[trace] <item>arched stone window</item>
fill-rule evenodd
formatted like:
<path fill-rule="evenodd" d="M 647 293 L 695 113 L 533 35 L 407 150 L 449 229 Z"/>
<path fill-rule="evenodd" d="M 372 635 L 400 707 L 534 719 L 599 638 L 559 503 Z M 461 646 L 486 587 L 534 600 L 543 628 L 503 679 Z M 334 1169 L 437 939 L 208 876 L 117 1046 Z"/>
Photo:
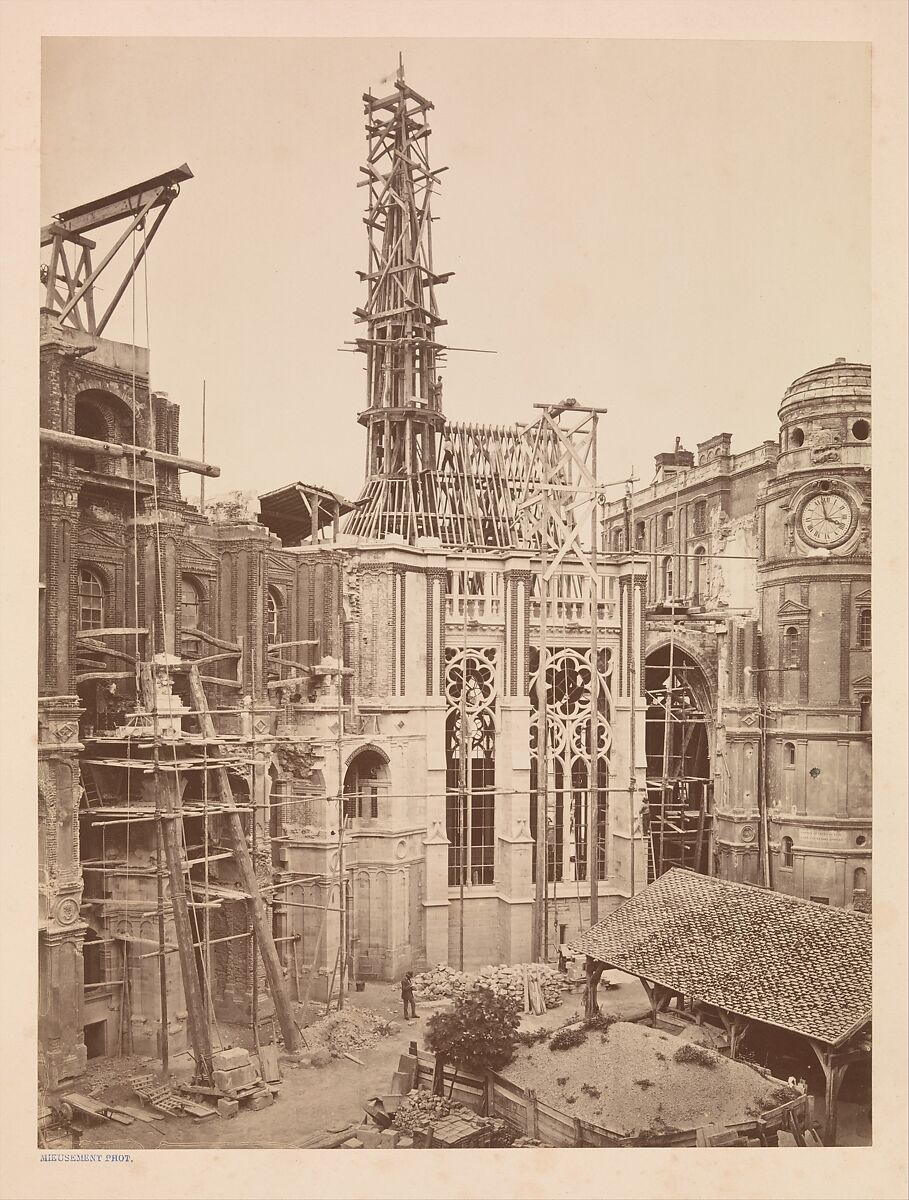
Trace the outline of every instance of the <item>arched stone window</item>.
<path fill-rule="evenodd" d="M 853 879 L 853 890 L 867 890 L 867 872 L 865 868 L 859 867 L 854 870 Z"/>
<path fill-rule="evenodd" d="M 88 398 L 78 397 L 75 403 L 74 433 L 78 436 L 100 441 L 108 441 L 108 432 L 107 423 L 100 407 Z M 95 470 L 96 456 L 89 452 L 79 451 L 74 456 L 76 465 L 88 470 Z"/>
<path fill-rule="evenodd" d="M 795 766 L 796 756 L 796 751 L 795 744 L 791 742 L 785 742 L 783 748 L 783 762 L 785 767 L 792 768 Z"/>
<path fill-rule="evenodd" d="M 105 620 L 105 587 L 100 575 L 86 567 L 81 567 L 79 573 L 79 630 L 94 630 L 103 628 Z"/>
<path fill-rule="evenodd" d="M 784 642 L 785 667 L 796 667 L 800 666 L 800 639 L 799 630 L 794 626 L 790 626 L 785 629 Z"/>
<path fill-rule="evenodd" d="M 792 868 L 793 864 L 793 839 L 787 836 L 781 839 L 780 854 L 780 865 L 785 868 Z"/>
<path fill-rule="evenodd" d="M 284 622 L 285 606 L 283 598 L 276 588 L 269 587 L 266 594 L 265 615 L 265 622 L 266 644 L 271 645 L 284 641 Z"/>
<path fill-rule="evenodd" d="M 641 550 L 645 548 L 646 538 L 646 523 L 642 520 L 635 523 L 635 548 Z"/>
<path fill-rule="evenodd" d="M 672 540 L 674 532 L 674 513 L 670 511 L 662 515 L 661 524 L 662 540 L 664 544 L 669 544 Z"/>
<path fill-rule="evenodd" d="M 181 629 L 189 630 L 198 628 L 201 623 L 202 607 L 203 601 L 201 589 L 191 577 L 184 575 L 181 579 Z"/>
<path fill-rule="evenodd" d="M 872 718 L 871 695 L 863 695 L 860 699 L 860 731 L 870 732 L 872 727 Z"/>
<path fill-rule="evenodd" d="M 380 798 L 387 796 L 389 783 L 388 763 L 383 754 L 373 747 L 365 747 L 352 758 L 345 772 L 343 786 L 345 816 L 352 819 L 365 820 L 377 820 L 381 814 Z"/>

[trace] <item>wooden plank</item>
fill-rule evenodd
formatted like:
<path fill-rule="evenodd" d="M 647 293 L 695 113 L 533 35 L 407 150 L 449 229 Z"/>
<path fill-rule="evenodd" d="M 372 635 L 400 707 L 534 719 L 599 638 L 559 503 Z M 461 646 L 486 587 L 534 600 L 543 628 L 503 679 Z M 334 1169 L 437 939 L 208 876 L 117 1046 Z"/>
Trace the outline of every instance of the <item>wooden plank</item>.
<path fill-rule="evenodd" d="M 281 1075 L 278 1058 L 278 1050 L 276 1045 L 271 1044 L 260 1047 L 259 1056 L 261 1073 L 263 1078 L 266 1082 L 276 1082 L 281 1080 Z"/>

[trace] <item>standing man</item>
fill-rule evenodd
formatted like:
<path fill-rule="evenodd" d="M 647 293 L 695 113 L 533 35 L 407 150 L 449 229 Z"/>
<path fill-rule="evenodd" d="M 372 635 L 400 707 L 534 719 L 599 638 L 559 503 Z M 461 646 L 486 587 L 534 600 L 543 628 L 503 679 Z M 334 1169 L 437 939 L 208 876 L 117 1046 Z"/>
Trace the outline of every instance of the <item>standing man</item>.
<path fill-rule="evenodd" d="M 403 1003 L 405 1020 L 416 1019 L 416 1013 L 413 986 L 413 971 L 407 971 L 402 979 L 401 992 Z"/>

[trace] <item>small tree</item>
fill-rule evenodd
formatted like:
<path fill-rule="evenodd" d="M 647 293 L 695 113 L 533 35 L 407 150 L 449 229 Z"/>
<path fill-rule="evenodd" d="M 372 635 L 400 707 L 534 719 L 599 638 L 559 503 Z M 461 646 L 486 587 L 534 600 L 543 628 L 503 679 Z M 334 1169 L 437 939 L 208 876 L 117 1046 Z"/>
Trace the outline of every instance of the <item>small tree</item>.
<path fill-rule="evenodd" d="M 497 1070 L 509 1063 L 514 1056 L 519 1018 L 517 1006 L 510 998 L 496 995 L 489 987 L 478 986 L 456 1001 L 451 1009 L 433 1015 L 427 1023 L 426 1044 L 437 1056 L 437 1075 L 441 1078 L 441 1068 L 447 1061 L 477 1072 Z"/>

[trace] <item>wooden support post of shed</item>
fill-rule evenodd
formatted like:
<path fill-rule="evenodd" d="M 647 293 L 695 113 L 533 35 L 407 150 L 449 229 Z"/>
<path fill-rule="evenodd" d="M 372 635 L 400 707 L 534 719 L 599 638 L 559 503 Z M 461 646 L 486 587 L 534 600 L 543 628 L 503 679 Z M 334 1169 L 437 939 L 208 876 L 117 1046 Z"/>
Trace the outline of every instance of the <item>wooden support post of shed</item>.
<path fill-rule="evenodd" d="M 736 1060 L 737 1052 L 742 1041 L 750 1028 L 750 1022 L 738 1014 L 728 1013 L 718 1008 L 719 1015 L 729 1038 L 729 1056 L 731 1060 Z"/>
<path fill-rule="evenodd" d="M 639 976 L 640 981 L 648 997 L 651 1008 L 651 1020 L 654 1028 L 657 1024 L 659 1014 L 667 1008 L 670 1001 L 676 993 L 671 989 L 659 984 L 653 983 Z"/>
<path fill-rule="evenodd" d="M 825 1112 L 823 1134 L 823 1142 L 825 1146 L 836 1145 L 836 1138 L 838 1111 L 838 1095 L 847 1067 L 860 1056 L 854 1053 L 839 1053 L 827 1045 L 809 1038 L 809 1043 L 814 1051 L 824 1072 L 825 1080 Z"/>
<path fill-rule="evenodd" d="M 587 982 L 585 992 L 585 1017 L 592 1018 L 599 1010 L 597 998 L 597 990 L 600 979 L 605 968 L 605 964 L 597 961 L 587 955 L 586 962 Z"/>

